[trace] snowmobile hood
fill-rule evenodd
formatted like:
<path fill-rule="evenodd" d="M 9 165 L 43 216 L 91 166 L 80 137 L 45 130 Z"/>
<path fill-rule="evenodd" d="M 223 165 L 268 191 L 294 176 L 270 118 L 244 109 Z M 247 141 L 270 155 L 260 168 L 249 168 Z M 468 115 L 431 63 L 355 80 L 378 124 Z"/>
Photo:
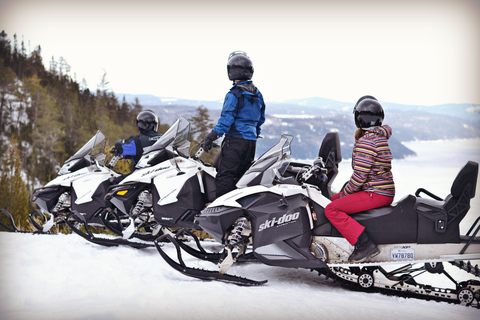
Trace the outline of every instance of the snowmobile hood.
<path fill-rule="evenodd" d="M 377 127 L 367 130 L 367 134 L 369 133 L 373 133 L 380 136 L 384 136 L 388 139 L 390 138 L 393 132 L 391 127 L 388 125 L 383 125 L 385 126 L 381 126 Z"/>

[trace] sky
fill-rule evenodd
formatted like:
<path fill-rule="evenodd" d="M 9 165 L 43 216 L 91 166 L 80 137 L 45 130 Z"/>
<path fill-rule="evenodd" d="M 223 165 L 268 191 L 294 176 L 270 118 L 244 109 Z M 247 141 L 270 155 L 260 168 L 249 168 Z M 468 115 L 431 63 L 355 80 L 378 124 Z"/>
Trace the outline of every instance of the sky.
<path fill-rule="evenodd" d="M 44 63 L 48 69 L 52 56 L 57 62 L 61 56 L 71 67 L 69 74 L 84 87 L 96 90 L 105 74 L 108 89 L 118 93 L 143 94 L 197 100 L 222 100 L 231 86 L 226 70 L 227 58 L 231 51 L 244 50 L 251 57 L 255 70 L 253 80 L 268 102 L 313 97 L 321 97 L 352 103 L 365 94 L 374 95 L 378 100 L 402 104 L 429 105 L 452 103 L 480 103 L 480 0 L 405 0 L 401 1 L 307 0 L 286 1 L 256 0 L 234 1 L 208 0 L 149 0 L 126 1 L 122 0 L 0 0 L 0 26 L 12 41 L 14 33 L 30 52 L 40 44 Z"/>

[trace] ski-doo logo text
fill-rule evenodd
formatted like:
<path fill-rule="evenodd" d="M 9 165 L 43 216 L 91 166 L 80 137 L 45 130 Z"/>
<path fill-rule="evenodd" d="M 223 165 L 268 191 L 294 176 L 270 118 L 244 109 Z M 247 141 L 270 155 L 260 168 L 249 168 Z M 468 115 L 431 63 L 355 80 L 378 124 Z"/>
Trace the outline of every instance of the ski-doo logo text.
<path fill-rule="evenodd" d="M 158 168 L 154 170 L 150 170 L 142 174 L 141 177 L 143 177 L 147 175 L 152 174 L 158 171 L 164 170 L 169 168 L 171 167 L 161 167 L 159 168 Z"/>
<path fill-rule="evenodd" d="M 296 213 L 287 213 L 277 219 L 275 216 L 273 219 L 267 219 L 265 222 L 260 225 L 258 231 L 262 231 L 269 228 L 276 226 L 280 226 L 287 223 L 292 222 L 298 219 L 300 214 L 299 212 L 294 212 Z"/>

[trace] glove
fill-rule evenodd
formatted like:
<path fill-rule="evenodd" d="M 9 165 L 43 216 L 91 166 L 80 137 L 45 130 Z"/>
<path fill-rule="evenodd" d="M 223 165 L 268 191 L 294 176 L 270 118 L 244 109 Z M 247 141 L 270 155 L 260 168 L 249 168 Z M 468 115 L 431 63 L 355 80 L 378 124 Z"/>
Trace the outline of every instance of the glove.
<path fill-rule="evenodd" d="M 114 147 L 110 150 L 110 154 L 111 153 L 115 155 L 121 155 L 123 153 L 123 149 L 122 144 L 117 142 Z"/>
<path fill-rule="evenodd" d="M 211 150 L 213 142 L 219 138 L 219 136 L 213 129 L 207 136 L 201 144 L 201 148 L 202 147 L 204 151 L 208 153 Z"/>

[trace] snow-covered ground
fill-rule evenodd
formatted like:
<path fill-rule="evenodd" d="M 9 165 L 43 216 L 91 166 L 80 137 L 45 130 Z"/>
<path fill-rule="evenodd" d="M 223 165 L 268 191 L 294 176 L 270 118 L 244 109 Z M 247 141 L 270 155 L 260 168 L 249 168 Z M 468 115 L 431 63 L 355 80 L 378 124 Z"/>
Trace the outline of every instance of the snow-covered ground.
<path fill-rule="evenodd" d="M 268 283 L 260 287 L 244 287 L 218 282 L 207 282 L 184 276 L 168 266 L 154 248 L 141 250 L 123 247 L 106 248 L 92 244 L 76 235 L 41 235 L 0 233 L 0 319 L 193 319 L 327 319 L 366 319 L 370 320 L 407 319 L 480 319 L 480 310 L 453 304 L 351 291 L 308 270 L 272 267 L 256 263 L 232 266 L 230 273 L 258 280 L 268 279 Z M 418 157 L 395 161 L 394 172 L 397 185 L 397 201 L 408 193 L 413 194 L 417 188 L 423 187 L 443 197 L 448 194 L 453 179 L 463 164 L 468 160 L 480 161 L 480 139 L 436 142 L 412 142 L 407 145 L 418 153 Z M 339 188 L 349 176 L 349 161 L 344 161 L 340 168 L 340 174 L 334 186 Z M 187 264 L 199 268 L 215 269 L 216 265 L 186 256 Z M 478 194 L 469 213 L 469 221 L 479 216 L 480 209 Z M 472 277 L 446 264 L 449 272 L 460 280 Z M 425 275 L 425 281 L 437 281 L 437 275 Z M 164 249 L 171 254 L 175 253 L 173 247 L 168 243 Z M 463 232 L 470 226 L 462 223 Z"/>

